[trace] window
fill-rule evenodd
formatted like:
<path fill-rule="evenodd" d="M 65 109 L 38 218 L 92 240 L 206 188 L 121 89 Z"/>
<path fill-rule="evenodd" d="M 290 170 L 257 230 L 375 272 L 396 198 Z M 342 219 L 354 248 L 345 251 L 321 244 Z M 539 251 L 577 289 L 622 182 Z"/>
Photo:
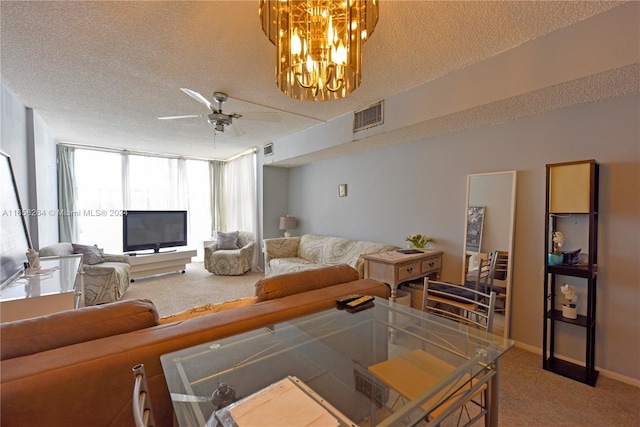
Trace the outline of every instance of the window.
<path fill-rule="evenodd" d="M 76 217 L 78 233 L 76 241 L 82 244 L 95 244 L 109 252 L 122 252 L 122 218 L 116 214 L 123 209 L 121 154 L 86 150 L 75 150 L 75 175 L 76 209 L 73 213 Z"/>
<path fill-rule="evenodd" d="M 190 160 L 126 154 L 80 149 L 75 149 L 76 218 L 78 229 L 77 241 L 86 244 L 97 244 L 108 253 L 122 253 L 122 221 L 121 212 L 126 209 L 137 210 L 188 210 L 188 237 L 189 247 L 199 251 L 199 257 L 203 256 L 202 242 L 211 236 L 211 198 L 208 161 L 200 160 Z"/>

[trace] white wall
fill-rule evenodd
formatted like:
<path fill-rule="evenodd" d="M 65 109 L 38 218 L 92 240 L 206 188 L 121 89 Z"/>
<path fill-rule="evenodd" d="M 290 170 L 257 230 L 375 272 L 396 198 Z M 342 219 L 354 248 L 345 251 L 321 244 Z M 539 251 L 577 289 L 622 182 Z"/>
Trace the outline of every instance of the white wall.
<path fill-rule="evenodd" d="M 27 175 L 28 158 L 27 153 L 27 138 L 26 111 L 24 106 L 3 83 L 0 86 L 1 107 L 0 112 L 0 149 L 11 157 L 12 164 L 16 178 L 18 189 L 23 206 L 27 203 L 29 192 L 29 185 Z"/>
<path fill-rule="evenodd" d="M 27 109 L 28 122 L 31 135 L 28 139 L 29 153 L 29 177 L 30 185 L 28 206 L 32 209 L 42 214 L 30 217 L 30 228 L 33 244 L 37 248 L 58 242 L 57 185 L 56 141 L 49 131 L 48 127 L 39 115 L 31 109 Z"/>
<path fill-rule="evenodd" d="M 2 82 L 1 87 L 2 106 L 1 113 L 1 132 L 0 149 L 10 155 L 16 178 L 23 208 L 40 214 L 27 217 L 27 223 L 33 244 L 36 249 L 47 244 L 58 242 L 57 191 L 56 157 L 55 138 L 51 135 L 45 123 L 37 113 L 23 105 Z"/>
<path fill-rule="evenodd" d="M 638 314 L 640 310 L 640 275 L 638 263 L 640 242 L 640 96 L 628 96 L 583 106 L 567 108 L 494 126 L 475 129 L 293 168 L 290 173 L 289 211 L 300 219 L 299 233 L 320 233 L 404 245 L 407 234 L 422 233 L 435 237 L 437 248 L 445 251 L 443 272 L 444 280 L 459 281 L 461 271 L 466 183 L 467 174 L 517 169 L 518 179 L 514 266 L 512 339 L 537 348 L 542 347 L 543 292 L 545 164 L 594 158 L 601 163 L 599 276 L 597 309 L 596 362 L 600 368 L 640 381 L 640 328 Z M 576 336 L 571 336 L 575 331 L 565 331 L 563 354 L 582 361 L 584 350 L 583 329 Z M 339 183 L 348 183 L 349 196 L 338 198 L 337 187 Z"/>
<path fill-rule="evenodd" d="M 287 211 L 289 192 L 289 170 L 284 168 L 279 168 L 264 166 L 263 171 L 264 184 L 262 187 L 264 190 L 263 213 L 262 229 L 264 238 L 282 237 L 284 232 L 279 229 L 279 220 L 281 216 L 291 215 L 296 216 L 295 212 L 291 212 Z"/>

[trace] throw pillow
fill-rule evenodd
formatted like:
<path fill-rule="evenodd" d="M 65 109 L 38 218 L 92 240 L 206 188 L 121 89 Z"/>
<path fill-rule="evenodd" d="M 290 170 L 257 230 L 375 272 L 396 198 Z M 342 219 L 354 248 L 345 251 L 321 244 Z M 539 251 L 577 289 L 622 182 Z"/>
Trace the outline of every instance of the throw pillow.
<path fill-rule="evenodd" d="M 239 249 L 238 244 L 238 231 L 226 233 L 218 231 L 217 236 L 217 245 L 218 249 L 228 250 L 231 249 Z"/>
<path fill-rule="evenodd" d="M 96 245 L 90 246 L 88 245 L 72 244 L 74 254 L 83 254 L 83 263 L 88 265 L 92 265 L 104 262 L 105 261 L 102 255 L 102 251 Z"/>

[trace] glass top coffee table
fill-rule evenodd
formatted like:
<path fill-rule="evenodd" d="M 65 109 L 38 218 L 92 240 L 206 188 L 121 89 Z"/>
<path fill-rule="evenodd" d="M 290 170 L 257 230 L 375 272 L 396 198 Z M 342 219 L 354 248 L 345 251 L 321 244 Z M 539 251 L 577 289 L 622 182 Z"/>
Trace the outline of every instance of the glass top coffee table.
<path fill-rule="evenodd" d="M 497 425 L 498 403 L 497 377 L 499 357 L 513 345 L 512 341 L 436 316 L 376 298 L 374 306 L 356 313 L 333 309 L 164 355 L 161 360 L 179 426 L 232 426 L 265 425 L 378 426 L 413 425 L 425 420 L 436 423 L 468 401 L 470 396 L 485 388 L 489 390 L 488 415 L 489 425 Z"/>

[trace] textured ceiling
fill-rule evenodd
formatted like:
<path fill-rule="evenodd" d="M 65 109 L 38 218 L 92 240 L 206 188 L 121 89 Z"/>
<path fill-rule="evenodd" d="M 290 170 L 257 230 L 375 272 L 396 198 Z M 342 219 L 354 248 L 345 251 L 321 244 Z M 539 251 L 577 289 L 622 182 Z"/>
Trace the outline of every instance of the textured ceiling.
<path fill-rule="evenodd" d="M 365 107 L 377 101 L 435 79 L 607 10 L 621 2 L 584 1 L 580 2 L 558 1 L 380 1 L 380 21 L 364 48 L 362 86 L 345 99 L 327 102 L 297 101 L 281 93 L 274 84 L 275 49 L 261 30 L 257 14 L 258 1 L 59 1 L 4 1 L 0 3 L 1 25 L 1 75 L 10 90 L 27 106 L 38 112 L 58 140 L 74 143 L 207 158 L 226 159 L 249 148 L 263 145 L 317 124 Z M 238 119 L 237 123 L 247 134 L 235 138 L 228 132 L 214 136 L 213 128 L 202 118 L 160 121 L 156 117 L 208 113 L 206 108 L 180 91 L 181 86 L 197 91 L 211 100 L 214 91 L 225 91 L 231 99 L 222 106 L 225 113 L 279 111 L 283 119 L 280 123 Z"/>

